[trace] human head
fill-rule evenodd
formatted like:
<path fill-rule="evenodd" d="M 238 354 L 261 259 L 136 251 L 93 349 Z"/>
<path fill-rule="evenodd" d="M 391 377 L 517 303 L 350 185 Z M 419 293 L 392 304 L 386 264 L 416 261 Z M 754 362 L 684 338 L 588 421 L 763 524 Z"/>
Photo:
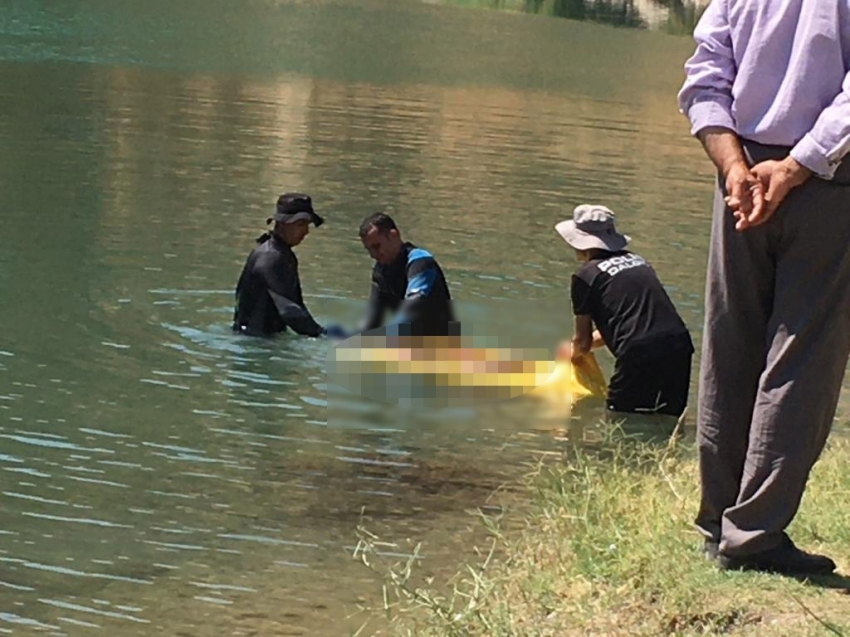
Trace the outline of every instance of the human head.
<path fill-rule="evenodd" d="M 275 221 L 273 231 L 282 241 L 291 247 L 299 245 L 309 233 L 310 229 L 310 222 L 305 219 L 301 219 L 290 222 Z"/>
<path fill-rule="evenodd" d="M 584 204 L 576 207 L 573 214 L 573 219 L 560 222 L 554 227 L 560 236 L 579 253 L 583 253 L 596 250 L 601 250 L 609 252 L 617 252 L 624 249 L 629 242 L 631 238 L 618 232 L 615 227 L 615 214 L 605 206 Z"/>
<path fill-rule="evenodd" d="M 274 217 L 268 220 L 275 222 L 274 233 L 288 245 L 293 246 L 299 245 L 309 233 L 311 222 L 317 227 L 323 224 L 325 220 L 313 210 L 311 198 L 307 195 L 299 193 L 285 193 L 278 198 Z"/>
<path fill-rule="evenodd" d="M 360 226 L 359 235 L 364 246 L 374 260 L 381 264 L 386 265 L 393 262 L 398 255 L 403 245 L 400 233 L 393 219 L 384 213 L 376 213 L 366 218 Z"/>

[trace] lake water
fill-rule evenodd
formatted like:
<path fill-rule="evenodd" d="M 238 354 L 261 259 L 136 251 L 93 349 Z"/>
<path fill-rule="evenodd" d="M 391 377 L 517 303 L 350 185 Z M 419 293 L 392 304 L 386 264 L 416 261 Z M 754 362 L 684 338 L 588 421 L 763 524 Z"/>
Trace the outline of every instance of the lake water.
<path fill-rule="evenodd" d="M 538 453 L 561 449 L 560 428 L 529 401 L 425 413 L 356 400 L 339 419 L 327 417 L 326 341 L 286 337 L 264 342 L 236 337 L 229 332 L 236 278 L 279 193 L 289 189 L 307 191 L 328 222 L 297 248 L 307 303 L 319 320 L 352 322 L 362 310 L 372 264 L 356 237 L 360 219 L 378 209 L 394 214 L 405 237 L 434 252 L 445 270 L 463 323 L 519 347 L 552 347 L 572 330 L 568 291 L 574 257 L 552 228 L 579 203 L 594 201 L 610 206 L 638 252 L 652 261 L 698 341 L 713 175 L 675 102 L 691 40 L 654 30 L 623 28 L 540 15 L 406 1 L 151 0 L 145 3 L 81 0 L 59 3 L 7 0 L 0 9 L 0 194 L 3 218 L 0 245 L 0 635 L 340 635 L 364 622 L 357 605 L 379 602 L 380 581 L 352 557 L 359 522 L 404 553 L 422 540 L 426 571 L 453 572 L 478 536 L 470 509 L 497 510 L 505 496 L 493 492 L 519 478 Z M 591 425 L 602 409 L 591 403 L 576 417 Z M 599 363 L 610 374 L 611 358 L 603 353 Z"/>

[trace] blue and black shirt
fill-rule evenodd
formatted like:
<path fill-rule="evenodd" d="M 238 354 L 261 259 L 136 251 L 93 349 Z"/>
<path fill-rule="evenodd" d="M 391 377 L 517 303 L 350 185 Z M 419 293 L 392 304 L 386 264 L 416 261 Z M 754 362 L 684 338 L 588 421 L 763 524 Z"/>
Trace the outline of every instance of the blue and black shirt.
<path fill-rule="evenodd" d="M 367 315 L 362 327 L 363 331 L 373 330 L 383 325 L 385 313 L 389 311 L 396 314 L 389 325 L 405 325 L 405 332 L 418 335 L 449 335 L 455 320 L 450 293 L 441 268 L 429 252 L 410 243 L 404 243 L 399 254 L 393 262 L 387 265 L 376 263 L 372 273 L 372 287 Z"/>

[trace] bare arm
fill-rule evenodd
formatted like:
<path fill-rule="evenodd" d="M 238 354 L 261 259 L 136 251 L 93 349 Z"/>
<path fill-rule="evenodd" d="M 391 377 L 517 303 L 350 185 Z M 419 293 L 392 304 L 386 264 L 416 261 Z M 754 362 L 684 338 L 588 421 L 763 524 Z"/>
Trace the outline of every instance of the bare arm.
<path fill-rule="evenodd" d="M 574 335 L 571 344 L 571 359 L 574 361 L 584 356 L 590 352 L 593 344 L 593 324 L 590 315 L 577 315 L 575 318 L 575 326 Z"/>
<path fill-rule="evenodd" d="M 602 347 L 607 346 L 599 330 L 594 330 L 593 333 L 592 340 L 591 349 L 598 349 Z"/>
<path fill-rule="evenodd" d="M 588 352 L 605 346 L 606 344 L 601 334 L 598 330 L 593 330 L 591 325 L 592 334 L 589 347 L 581 349 L 574 345 L 580 330 L 583 335 L 586 328 L 582 320 L 583 326 L 579 328 L 577 319 L 576 324 L 576 328 L 573 340 L 566 340 L 561 342 L 558 347 L 556 355 L 556 360 L 571 360 L 576 361 Z M 583 352 L 574 355 L 577 352 Z"/>
<path fill-rule="evenodd" d="M 385 313 L 384 300 L 381 291 L 379 283 L 373 271 L 370 296 L 368 302 L 366 315 L 361 323 L 360 330 L 364 332 L 372 330 L 382 325 Z"/>
<path fill-rule="evenodd" d="M 760 180 L 752 175 L 739 139 L 732 110 L 733 99 L 732 92 L 737 72 L 737 68 L 730 29 L 728 0 L 714 0 L 705 11 L 694 32 L 697 49 L 685 65 L 686 79 L 678 97 L 680 109 L 691 121 L 691 133 L 698 137 L 706 153 L 717 169 L 725 188 L 725 202 L 737 219 L 736 228 L 742 230 L 766 221 L 763 191 Z"/>
<path fill-rule="evenodd" d="M 723 127 L 709 126 L 700 130 L 697 135 L 706 153 L 724 180 L 726 203 L 737 219 L 736 228 L 742 230 L 764 223 L 769 217 L 766 213 L 762 181 L 750 169 L 738 136 L 735 132 Z"/>

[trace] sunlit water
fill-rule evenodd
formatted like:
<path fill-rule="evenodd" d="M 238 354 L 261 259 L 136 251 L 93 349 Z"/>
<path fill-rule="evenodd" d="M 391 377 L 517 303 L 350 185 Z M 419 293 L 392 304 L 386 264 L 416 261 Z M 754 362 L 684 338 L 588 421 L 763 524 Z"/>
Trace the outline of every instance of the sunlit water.
<path fill-rule="evenodd" d="M 307 303 L 320 320 L 353 323 L 368 292 L 370 262 L 355 236 L 361 217 L 380 208 L 395 215 L 406 237 L 434 252 L 445 270 L 464 325 L 518 347 L 551 347 L 570 332 L 569 275 L 576 264 L 552 227 L 580 202 L 597 201 L 613 207 L 637 251 L 651 260 L 698 340 L 712 174 L 674 103 L 689 39 L 546 17 L 403 2 L 149 2 L 130 6 L 104 0 L 46 3 L 11 1 L 0 7 L 0 200 L 0 292 L 3 296 L 0 371 L 0 634 L 335 635 L 359 627 L 358 605 L 379 601 L 378 579 L 351 557 L 359 522 L 404 553 L 421 539 L 426 572 L 453 572 L 475 542 L 473 508 L 497 513 L 510 487 L 540 452 L 559 450 L 565 421 L 549 419 L 530 401 L 423 413 L 355 399 L 328 416 L 325 341 L 286 337 L 264 342 L 234 336 L 228 330 L 238 272 L 277 195 L 284 190 L 307 190 L 328 221 L 298 248 Z M 591 402 L 577 417 L 589 425 L 598 418 L 601 406 Z"/>

